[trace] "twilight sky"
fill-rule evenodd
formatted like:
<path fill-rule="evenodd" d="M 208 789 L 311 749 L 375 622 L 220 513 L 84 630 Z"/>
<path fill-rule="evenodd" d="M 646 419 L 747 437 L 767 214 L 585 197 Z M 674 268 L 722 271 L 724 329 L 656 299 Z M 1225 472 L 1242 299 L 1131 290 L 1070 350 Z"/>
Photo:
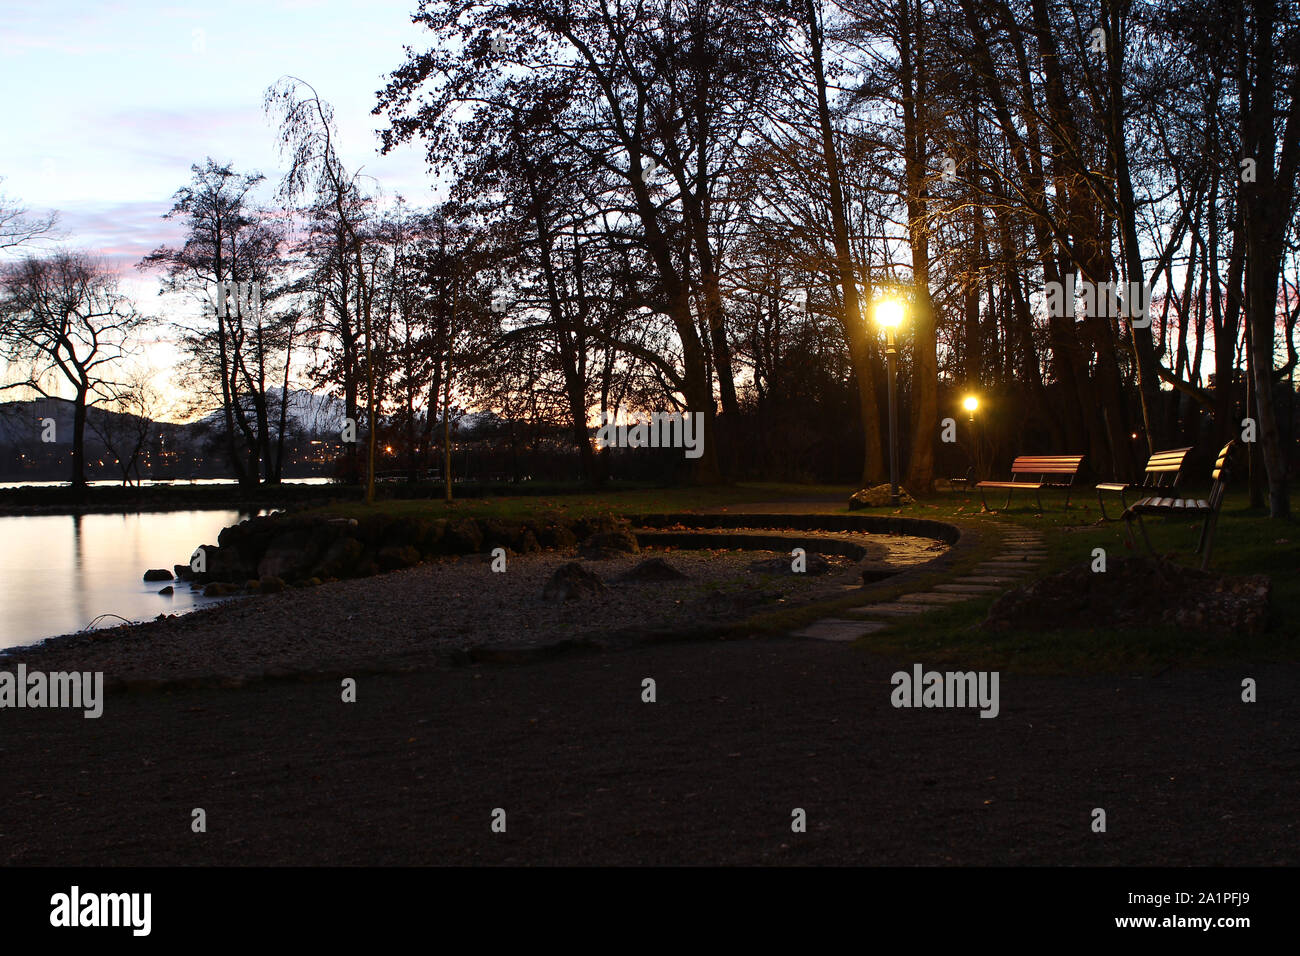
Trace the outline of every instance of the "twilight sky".
<path fill-rule="evenodd" d="M 209 155 L 242 171 L 261 170 L 275 186 L 281 173 L 275 131 L 262 111 L 263 91 L 283 74 L 293 74 L 311 82 L 335 110 L 343 161 L 377 178 L 387 196 L 400 192 L 415 205 L 431 201 L 430 181 L 417 148 L 405 148 L 389 157 L 378 157 L 375 130 L 383 121 L 369 114 L 384 74 L 404 61 L 403 44 L 422 47 L 421 31 L 408 20 L 417 0 L 226 0 L 196 3 L 5 0 L 0 32 L 0 84 L 5 104 L 0 144 L 0 189 L 34 211 L 59 209 L 68 243 L 101 252 L 126 269 L 161 242 L 175 240 L 175 228 L 159 219 L 176 189 L 189 181 L 189 167 Z"/>
<path fill-rule="evenodd" d="M 422 31 L 409 21 L 418 0 L 209 0 L 205 2 L 4 0 L 0 20 L 0 93 L 5 103 L 0 138 L 0 192 L 36 213 L 58 209 L 63 244 L 101 254 L 122 276 L 121 289 L 145 312 L 167 318 L 196 305 L 174 297 L 158 298 L 158 279 L 133 267 L 158 245 L 179 242 L 179 227 L 162 219 L 176 190 L 190 181 L 190 166 L 211 158 L 266 175 L 263 197 L 269 200 L 282 175 L 277 132 L 261 109 L 265 89 L 287 73 L 308 81 L 332 107 L 340 136 L 336 146 L 345 164 L 375 178 L 388 200 L 399 193 L 416 206 L 435 200 L 419 147 L 406 147 L 380 158 L 375 131 L 384 121 L 370 114 L 384 75 L 404 62 L 403 44 L 423 48 Z M 150 334 L 140 360 L 170 405 L 162 418 L 177 418 L 182 394 L 172 372 L 179 359 L 173 330 L 163 325 Z"/>

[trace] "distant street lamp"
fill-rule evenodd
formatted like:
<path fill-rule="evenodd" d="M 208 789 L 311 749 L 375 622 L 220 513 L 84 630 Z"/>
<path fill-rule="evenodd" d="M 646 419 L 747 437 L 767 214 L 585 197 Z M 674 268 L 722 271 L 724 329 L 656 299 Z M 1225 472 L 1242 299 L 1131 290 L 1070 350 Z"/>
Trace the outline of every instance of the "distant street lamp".
<path fill-rule="evenodd" d="M 973 395 L 968 395 L 963 401 L 963 407 L 969 412 L 969 420 L 972 424 L 975 419 L 975 413 L 979 406 L 979 401 L 977 397 Z"/>
<path fill-rule="evenodd" d="M 897 355 L 895 332 L 904 319 L 905 307 L 901 299 L 893 298 L 884 298 L 875 305 L 875 320 L 885 329 L 888 388 L 888 403 L 890 458 L 891 505 L 899 505 L 897 414 L 896 385 L 896 363 Z"/>

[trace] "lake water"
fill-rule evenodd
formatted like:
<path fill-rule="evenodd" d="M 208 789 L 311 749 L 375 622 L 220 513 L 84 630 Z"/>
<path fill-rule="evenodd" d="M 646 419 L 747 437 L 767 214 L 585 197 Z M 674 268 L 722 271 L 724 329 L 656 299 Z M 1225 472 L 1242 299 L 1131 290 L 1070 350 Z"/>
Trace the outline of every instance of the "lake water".
<path fill-rule="evenodd" d="M 162 613 L 180 613 L 217 602 L 192 593 L 189 584 L 176 584 L 174 597 L 156 593 L 170 582 L 143 582 L 144 570 L 185 563 L 198 545 L 215 544 L 220 530 L 247 517 L 248 513 L 223 509 L 124 514 L 0 516 L 0 649 L 34 643 L 45 638 L 81 630 L 99 615 L 116 615 L 131 621 L 151 620 Z M 122 622 L 110 616 L 98 626 L 114 626 Z"/>

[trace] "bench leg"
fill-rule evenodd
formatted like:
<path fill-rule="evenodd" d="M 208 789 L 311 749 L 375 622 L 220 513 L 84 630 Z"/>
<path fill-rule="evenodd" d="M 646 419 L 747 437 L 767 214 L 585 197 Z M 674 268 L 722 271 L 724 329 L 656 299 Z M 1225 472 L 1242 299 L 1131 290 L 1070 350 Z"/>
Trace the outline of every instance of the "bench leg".
<path fill-rule="evenodd" d="M 1217 513 L 1213 513 L 1207 516 L 1203 522 L 1196 547 L 1193 553 L 1197 554 L 1201 554 L 1207 543 L 1207 536 L 1210 530 L 1211 522 L 1217 517 Z"/>
<path fill-rule="evenodd" d="M 1004 506 L 1004 510 L 1009 510 L 1011 505 L 1012 497 L 1012 490 L 1008 490 L 1006 505 Z"/>
<path fill-rule="evenodd" d="M 1147 551 L 1158 563 L 1159 559 L 1149 538 L 1147 530 L 1140 514 L 1136 514 L 1136 519 L 1144 541 Z"/>
<path fill-rule="evenodd" d="M 1207 520 L 1202 532 L 1202 538 L 1204 546 L 1201 565 L 1201 570 L 1204 571 L 1208 570 L 1212 547 L 1213 538 L 1217 523 L 1218 512 L 1214 511 Z"/>
<path fill-rule="evenodd" d="M 983 506 L 985 512 L 990 512 L 985 494 L 985 490 L 981 487 L 979 489 Z"/>
<path fill-rule="evenodd" d="M 1113 520 L 1108 517 L 1106 512 L 1103 495 L 1099 490 L 1097 494 L 1102 521 L 1106 521 Z"/>
<path fill-rule="evenodd" d="M 1038 512 L 1041 514 L 1044 510 L 1041 501 L 1041 490 L 1036 490 L 1035 493 L 1038 506 Z"/>

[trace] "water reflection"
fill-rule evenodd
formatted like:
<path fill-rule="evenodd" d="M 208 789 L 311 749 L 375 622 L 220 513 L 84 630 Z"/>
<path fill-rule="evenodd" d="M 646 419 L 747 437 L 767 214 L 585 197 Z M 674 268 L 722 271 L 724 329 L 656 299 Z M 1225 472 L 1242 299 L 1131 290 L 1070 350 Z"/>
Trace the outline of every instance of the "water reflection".
<path fill-rule="evenodd" d="M 101 623 L 109 626 L 120 623 L 112 614 L 131 621 L 149 620 L 163 613 L 179 613 L 213 602 L 191 593 L 189 585 L 177 585 L 172 597 L 158 594 L 169 582 L 142 582 L 144 570 L 185 563 L 198 544 L 215 543 L 219 530 L 248 516 L 232 509 L 157 513 L 17 516 L 0 516 L 0 648 L 29 644 L 50 636 L 81 630 L 99 615 L 110 615 Z"/>

